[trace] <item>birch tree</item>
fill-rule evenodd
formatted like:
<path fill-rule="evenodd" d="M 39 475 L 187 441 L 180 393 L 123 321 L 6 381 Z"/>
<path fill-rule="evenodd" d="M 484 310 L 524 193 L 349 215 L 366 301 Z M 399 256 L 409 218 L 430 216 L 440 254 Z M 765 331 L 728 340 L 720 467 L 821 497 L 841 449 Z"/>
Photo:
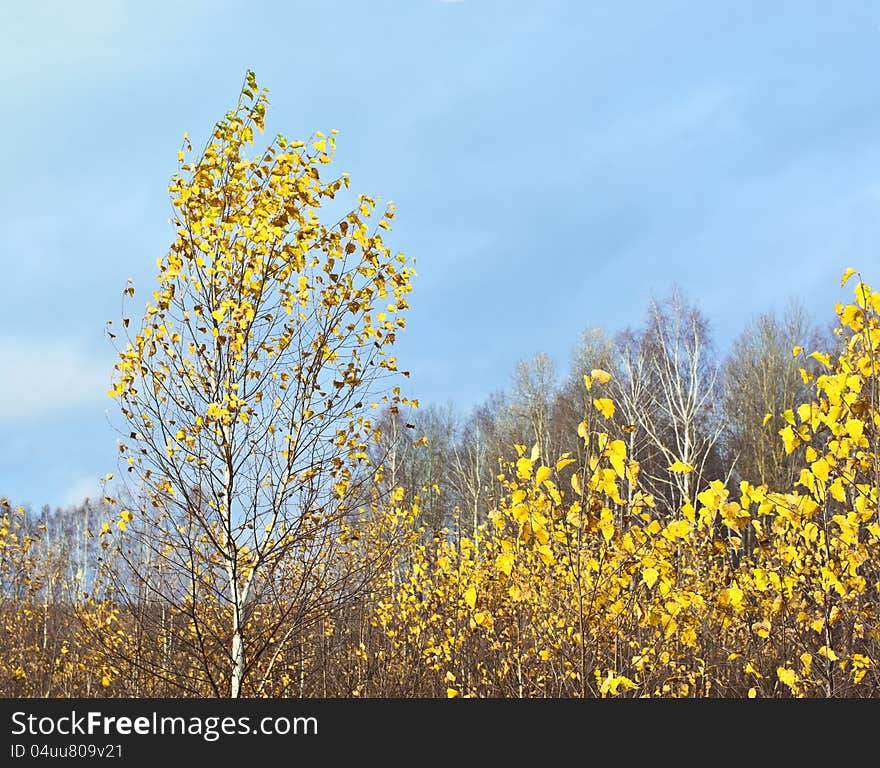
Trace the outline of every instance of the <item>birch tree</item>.
<path fill-rule="evenodd" d="M 170 188 L 175 236 L 167 254 L 158 260 L 158 284 L 139 323 L 123 319 L 121 328 L 108 327 L 112 337 L 122 336 L 111 395 L 119 401 L 123 422 L 119 455 L 145 501 L 142 509 L 123 509 L 115 525 L 124 530 L 134 524 L 162 566 L 162 591 L 152 590 L 151 597 L 185 614 L 190 647 L 201 667 L 182 688 L 235 697 L 260 692 L 260 671 L 273 664 L 299 627 L 334 598 L 334 588 L 357 588 L 335 557 L 338 523 L 349 513 L 358 471 L 378 433 L 373 407 L 398 408 L 409 403 L 392 380 L 400 373 L 391 350 L 404 321 L 412 269 L 404 254 L 394 254 L 381 238 L 395 214 L 392 204 L 377 216 L 377 198 L 359 194 L 355 208 L 328 226 L 318 218 L 323 205 L 350 188 L 347 174 L 324 178 L 335 151 L 335 133 L 316 133 L 306 143 L 278 135 L 264 150 L 248 156 L 256 131 L 263 132 L 268 96 L 249 70 L 236 107 L 217 123 L 202 152 L 194 154 L 186 133 Z M 132 556 L 131 571 L 148 591 L 156 582 Z M 134 285 L 127 286 L 125 299 L 135 297 Z"/>
<path fill-rule="evenodd" d="M 696 307 L 686 301 L 677 289 L 664 301 L 652 299 L 645 328 L 639 333 L 624 336 L 621 345 L 620 364 L 624 374 L 616 389 L 623 417 L 628 423 L 630 450 L 641 466 L 643 479 L 669 513 L 675 513 L 682 504 L 693 501 L 716 450 L 720 435 L 718 371 L 712 354 L 706 320 Z"/>

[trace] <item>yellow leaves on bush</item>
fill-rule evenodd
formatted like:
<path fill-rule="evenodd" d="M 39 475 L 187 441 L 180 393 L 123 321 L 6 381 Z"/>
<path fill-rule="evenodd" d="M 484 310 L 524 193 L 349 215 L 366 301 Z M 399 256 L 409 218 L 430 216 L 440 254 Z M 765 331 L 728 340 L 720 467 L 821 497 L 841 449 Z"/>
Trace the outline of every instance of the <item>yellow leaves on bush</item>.
<path fill-rule="evenodd" d="M 627 677 L 622 675 L 618 675 L 614 672 L 610 670 L 601 682 L 599 688 L 600 692 L 603 697 L 609 695 L 616 696 L 622 691 L 632 690 L 637 687 L 635 683 Z"/>
<path fill-rule="evenodd" d="M 641 482 L 644 475 L 684 485 L 685 478 L 668 476 L 656 457 L 645 457 L 640 474 L 614 424 L 599 432 L 595 410 L 607 420 L 619 414 L 611 397 L 589 397 L 577 431 L 582 458 L 544 456 L 519 444 L 514 459 L 495 476 L 498 492 L 487 524 L 471 526 L 467 515 L 455 519 L 455 529 L 423 538 L 389 567 L 386 586 L 378 591 L 375 626 L 391 679 L 410 669 L 428 684 L 431 695 L 459 696 L 618 695 L 635 690 L 646 696 L 738 695 L 824 695 L 828 665 L 834 664 L 835 691 L 860 695 L 876 689 L 872 674 L 880 617 L 874 594 L 880 581 L 880 547 L 875 470 L 878 423 L 872 400 L 880 334 L 872 292 L 859 284 L 866 297 L 853 308 L 840 308 L 841 348 L 835 355 L 813 354 L 801 374 L 815 392 L 809 403 L 776 407 L 762 418 L 765 427 L 773 422 L 797 483 L 781 488 L 687 477 L 690 498 L 678 510 L 655 504 Z M 588 390 L 610 382 L 609 373 L 594 368 L 584 380 Z M 667 467 L 672 474 L 697 474 L 684 453 Z M 560 493 L 551 477 L 567 469 L 573 495 Z"/>
<path fill-rule="evenodd" d="M 863 330 L 865 326 L 865 317 L 864 310 L 854 305 L 846 305 L 840 313 L 840 320 L 842 325 L 857 333 Z"/>
<path fill-rule="evenodd" d="M 123 532 L 127 530 L 127 525 L 133 521 L 134 517 L 133 513 L 128 510 L 122 510 L 120 514 L 120 518 L 117 523 L 117 527 Z"/>
<path fill-rule="evenodd" d="M 663 537 L 671 541 L 678 539 L 687 539 L 692 530 L 691 524 L 686 520 L 677 520 L 669 523 L 662 532 Z"/>

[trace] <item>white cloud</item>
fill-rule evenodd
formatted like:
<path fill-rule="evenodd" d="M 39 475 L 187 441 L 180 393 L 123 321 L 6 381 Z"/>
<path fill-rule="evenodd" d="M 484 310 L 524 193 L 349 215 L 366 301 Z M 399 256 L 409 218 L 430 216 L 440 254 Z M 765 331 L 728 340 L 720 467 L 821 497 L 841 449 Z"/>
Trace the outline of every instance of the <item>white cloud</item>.
<path fill-rule="evenodd" d="M 107 396 L 113 363 L 90 354 L 75 340 L 32 338 L 0 338 L 0 359 L 2 366 L 0 377 L 0 424 L 33 420 L 86 405 L 95 405 Z"/>

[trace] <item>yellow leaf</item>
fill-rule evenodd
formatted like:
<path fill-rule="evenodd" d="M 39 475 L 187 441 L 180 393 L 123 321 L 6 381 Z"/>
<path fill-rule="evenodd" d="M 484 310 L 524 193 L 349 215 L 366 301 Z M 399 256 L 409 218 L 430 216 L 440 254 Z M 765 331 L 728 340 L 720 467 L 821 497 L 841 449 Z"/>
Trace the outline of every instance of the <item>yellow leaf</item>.
<path fill-rule="evenodd" d="M 725 590 L 728 602 L 732 607 L 737 608 L 743 604 L 744 593 L 735 580 L 731 584 L 731 586 Z"/>
<path fill-rule="evenodd" d="M 836 661 L 838 658 L 837 654 L 833 650 L 827 646 L 823 645 L 820 649 L 818 653 L 826 658 L 832 662 Z"/>
<path fill-rule="evenodd" d="M 556 463 L 555 468 L 557 472 L 561 471 L 565 467 L 574 462 L 575 460 L 567 457 L 567 455 L 563 455 Z"/>
<path fill-rule="evenodd" d="M 517 476 L 521 479 L 526 480 L 530 478 L 532 474 L 533 464 L 532 460 L 524 458 L 520 458 L 517 462 Z"/>
<path fill-rule="evenodd" d="M 613 518 L 613 513 L 607 508 L 602 510 L 600 519 L 598 526 L 606 542 L 610 541 L 613 536 L 615 528 Z"/>
<path fill-rule="evenodd" d="M 827 483 L 830 469 L 828 463 L 824 458 L 821 458 L 812 463 L 811 468 L 813 475 L 823 483 Z"/>
<path fill-rule="evenodd" d="M 865 425 L 863 421 L 852 418 L 848 418 L 845 424 L 845 428 L 848 435 L 852 438 L 857 441 L 861 439 L 863 435 Z"/>
<path fill-rule="evenodd" d="M 571 485 L 574 492 L 579 496 L 583 494 L 583 490 L 579 473 L 574 473 L 571 478 Z"/>
<path fill-rule="evenodd" d="M 590 375 L 592 379 L 599 382 L 599 384 L 604 385 L 608 383 L 612 378 L 611 374 L 606 371 L 602 369 L 591 369 Z"/>
<path fill-rule="evenodd" d="M 766 426 L 772 418 L 772 414 L 771 413 L 767 413 L 764 417 L 762 424 L 764 426 Z"/>
<path fill-rule="evenodd" d="M 451 687 L 447 687 L 446 692 L 447 694 L 447 698 L 455 698 L 460 696 L 459 691 Z"/>
<path fill-rule="evenodd" d="M 530 514 L 529 507 L 525 504 L 518 504 L 510 508 L 510 514 L 516 522 L 522 524 L 529 520 Z"/>
<path fill-rule="evenodd" d="M 465 601 L 469 608 L 473 609 L 475 606 L 477 594 L 474 587 L 471 587 L 466 590 L 464 597 Z"/>
<path fill-rule="evenodd" d="M 799 446 L 801 441 L 795 434 L 791 427 L 792 426 L 786 426 L 777 433 L 782 437 L 785 451 L 786 454 L 790 454 Z"/>
<path fill-rule="evenodd" d="M 548 544 L 544 544 L 537 547 L 537 552 L 540 558 L 544 563 L 546 565 L 551 565 L 555 560 L 551 549 Z"/>
<path fill-rule="evenodd" d="M 614 414 L 615 408 L 613 401 L 608 398 L 600 398 L 592 400 L 594 407 L 607 419 L 611 418 Z"/>
<path fill-rule="evenodd" d="M 501 553 L 496 559 L 495 563 L 497 570 L 509 576 L 511 573 L 514 562 L 514 555 L 511 553 Z"/>
<path fill-rule="evenodd" d="M 792 356 L 795 357 L 799 356 L 803 351 L 803 347 L 797 345 L 793 347 L 792 352 Z"/>
<path fill-rule="evenodd" d="M 111 682 L 110 678 L 106 675 L 105 674 L 102 678 L 101 683 L 104 688 L 109 687 L 109 686 Z"/>
<path fill-rule="evenodd" d="M 679 460 L 676 460 L 673 464 L 668 467 L 668 471 L 685 474 L 690 473 L 694 471 L 694 467 Z"/>
<path fill-rule="evenodd" d="M 781 666 L 777 668 L 777 675 L 779 680 L 786 685 L 793 691 L 797 692 L 797 681 L 798 677 L 796 672 L 794 670 L 790 670 Z"/>
<path fill-rule="evenodd" d="M 550 477 L 551 471 L 549 467 L 545 466 L 540 466 L 537 470 L 535 474 L 535 484 L 540 485 Z"/>
<path fill-rule="evenodd" d="M 651 567 L 649 567 L 642 570 L 642 577 L 644 581 L 649 588 L 652 588 L 656 582 L 659 576 L 659 572 L 655 569 Z"/>
<path fill-rule="evenodd" d="M 808 652 L 804 652 L 799 657 L 801 661 L 803 669 L 803 674 L 809 675 L 811 672 L 812 655 Z"/>
<path fill-rule="evenodd" d="M 862 309 L 853 305 L 847 305 L 843 310 L 841 317 L 841 321 L 843 325 L 848 327 L 859 333 L 864 327 L 864 313 Z"/>
<path fill-rule="evenodd" d="M 855 274 L 856 274 L 856 270 L 850 267 L 845 270 L 841 278 L 840 287 L 844 287 L 848 280 Z"/>

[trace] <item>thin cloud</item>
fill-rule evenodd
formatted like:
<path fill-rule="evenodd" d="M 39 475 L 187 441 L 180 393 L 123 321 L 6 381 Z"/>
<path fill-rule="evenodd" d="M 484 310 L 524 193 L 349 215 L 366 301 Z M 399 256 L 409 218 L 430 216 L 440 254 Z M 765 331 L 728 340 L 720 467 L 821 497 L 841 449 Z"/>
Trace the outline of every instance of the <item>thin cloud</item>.
<path fill-rule="evenodd" d="M 87 498 L 93 501 L 101 498 L 102 492 L 99 479 L 93 476 L 88 475 L 84 475 L 72 481 L 62 492 L 60 496 L 60 506 L 67 507 L 81 504 Z"/>
<path fill-rule="evenodd" d="M 105 397 L 113 364 L 88 353 L 75 341 L 38 338 L 16 339 L 0 337 L 0 359 L 3 365 L 3 373 L 0 377 L 0 425 L 38 419 L 88 405 L 96 405 Z"/>

